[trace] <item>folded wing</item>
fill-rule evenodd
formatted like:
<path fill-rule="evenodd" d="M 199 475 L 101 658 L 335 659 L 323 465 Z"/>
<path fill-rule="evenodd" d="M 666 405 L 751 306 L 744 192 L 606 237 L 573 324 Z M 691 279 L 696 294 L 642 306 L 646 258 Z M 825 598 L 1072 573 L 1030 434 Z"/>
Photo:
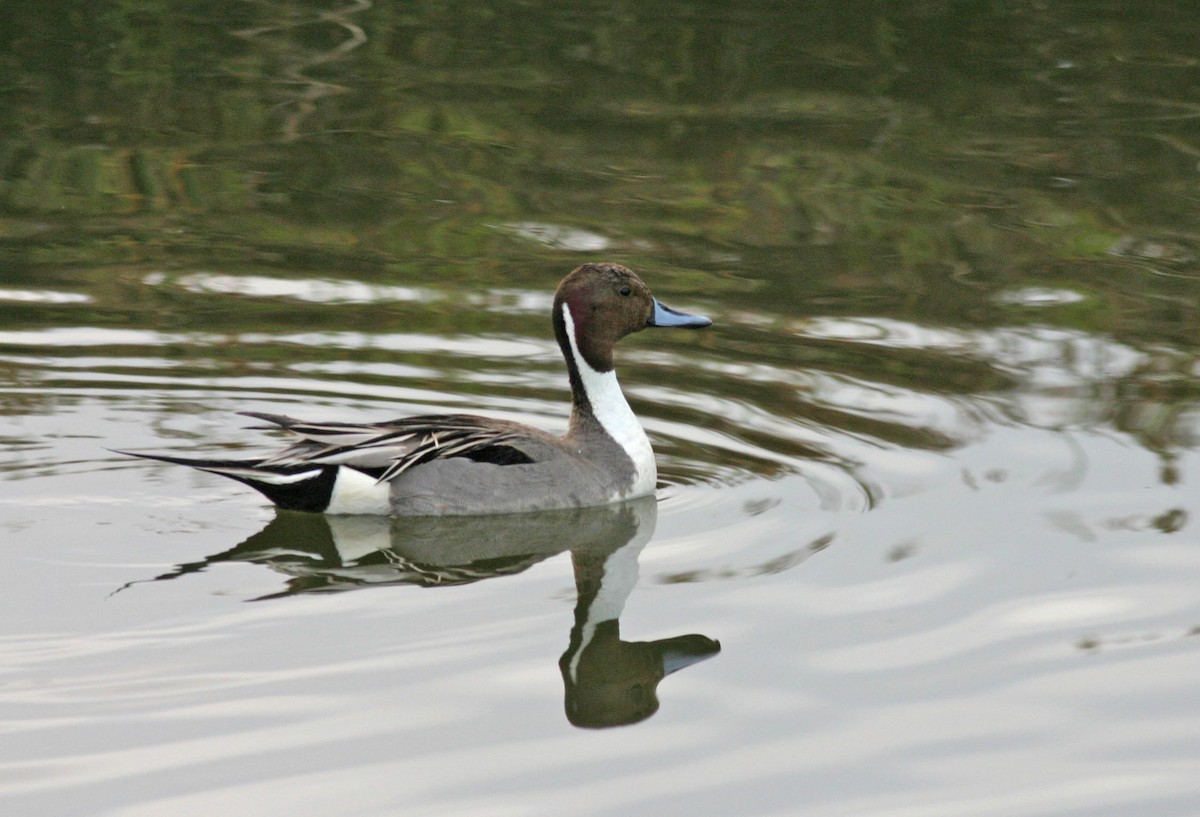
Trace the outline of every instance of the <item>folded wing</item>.
<path fill-rule="evenodd" d="M 258 466 L 291 468 L 307 465 L 347 465 L 369 473 L 380 481 L 387 481 L 411 468 L 433 460 L 459 457 L 501 465 L 529 463 L 536 461 L 522 443 L 527 441 L 528 429 L 498 420 L 471 415 L 449 414 L 413 416 L 393 421 L 365 424 L 301 421 L 282 415 L 252 412 L 242 413 L 271 424 L 263 427 L 284 430 L 300 438 L 285 449 L 262 460 Z"/>

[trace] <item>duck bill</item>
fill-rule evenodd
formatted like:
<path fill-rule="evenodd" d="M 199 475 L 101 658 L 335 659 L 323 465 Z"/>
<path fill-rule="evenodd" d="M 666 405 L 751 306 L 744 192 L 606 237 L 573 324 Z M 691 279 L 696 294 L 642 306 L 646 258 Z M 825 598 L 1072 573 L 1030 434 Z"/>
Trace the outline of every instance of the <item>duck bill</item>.
<path fill-rule="evenodd" d="M 647 323 L 647 327 L 667 327 L 700 328 L 712 325 L 712 320 L 708 317 L 686 313 L 666 306 L 653 299 L 653 310 Z"/>

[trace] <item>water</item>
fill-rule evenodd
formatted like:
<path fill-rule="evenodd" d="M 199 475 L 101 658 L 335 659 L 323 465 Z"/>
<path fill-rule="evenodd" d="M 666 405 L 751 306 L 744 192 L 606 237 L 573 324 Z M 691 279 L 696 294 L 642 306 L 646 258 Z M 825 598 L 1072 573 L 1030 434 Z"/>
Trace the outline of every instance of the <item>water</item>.
<path fill-rule="evenodd" d="M 0 116 L 8 119 L 0 165 L 0 534 L 8 577 L 0 635 L 0 804 L 17 815 L 320 814 L 1191 815 L 1200 807 L 1198 452 L 1200 448 L 1200 277 L 1196 265 L 1195 20 L 1184 3 L 1128 14 L 1113 3 L 1057 8 L 778 6 L 736 13 L 705 2 L 617 14 L 595 5 L 568 13 L 514 6 L 208 4 L 186 12 L 64 2 L 13 11 Z M 277 514 L 235 483 L 109 451 L 252 452 L 274 442 L 238 410 L 372 421 L 426 411 L 476 411 L 562 431 L 569 393 L 547 316 L 554 285 L 573 265 L 602 257 L 634 265 L 664 302 L 715 318 L 709 331 L 639 333 L 618 348 L 619 376 L 659 455 L 657 501 L 567 514 L 421 523 Z"/>

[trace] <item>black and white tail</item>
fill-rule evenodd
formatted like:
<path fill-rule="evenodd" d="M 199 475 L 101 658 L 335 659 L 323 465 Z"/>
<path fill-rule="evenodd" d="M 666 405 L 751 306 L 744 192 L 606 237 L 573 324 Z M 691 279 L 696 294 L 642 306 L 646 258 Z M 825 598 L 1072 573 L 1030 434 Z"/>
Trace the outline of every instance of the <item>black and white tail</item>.
<path fill-rule="evenodd" d="M 262 460 L 223 460 L 186 458 L 128 452 L 118 452 L 141 458 L 188 466 L 199 470 L 224 476 L 241 482 L 256 490 L 280 508 L 300 511 L 325 512 L 330 506 L 340 466 L 319 464 L 297 465 L 264 465 Z"/>

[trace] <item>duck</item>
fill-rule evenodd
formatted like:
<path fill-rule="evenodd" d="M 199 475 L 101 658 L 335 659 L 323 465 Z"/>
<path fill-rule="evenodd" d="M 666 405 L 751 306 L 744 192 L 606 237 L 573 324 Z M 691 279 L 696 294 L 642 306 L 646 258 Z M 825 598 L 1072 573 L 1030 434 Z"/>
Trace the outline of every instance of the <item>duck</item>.
<path fill-rule="evenodd" d="M 561 437 L 521 423 L 470 414 L 426 414 L 373 423 L 298 420 L 278 413 L 241 412 L 265 424 L 254 428 L 286 432 L 292 442 L 275 453 L 251 459 L 208 459 L 123 451 L 117 453 L 189 467 L 236 480 L 258 491 L 280 509 L 340 515 L 438 516 L 516 513 L 599 506 L 654 494 L 657 481 L 656 459 L 645 431 L 624 396 L 614 369 L 614 346 L 627 335 L 649 328 L 703 328 L 713 324 L 708 317 L 674 309 L 659 302 L 637 274 L 617 262 L 593 262 L 580 265 L 560 282 L 553 301 L 552 320 L 555 337 L 566 363 L 572 401 L 568 428 Z"/>

